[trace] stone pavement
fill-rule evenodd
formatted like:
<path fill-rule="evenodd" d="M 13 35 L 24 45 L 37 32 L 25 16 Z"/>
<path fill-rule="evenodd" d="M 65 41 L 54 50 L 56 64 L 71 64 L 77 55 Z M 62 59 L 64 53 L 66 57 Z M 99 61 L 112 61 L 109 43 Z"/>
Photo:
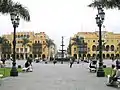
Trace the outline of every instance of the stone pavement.
<path fill-rule="evenodd" d="M 22 73 L 17 77 L 13 77 L 5 78 L 3 81 L 1 87 L 0 85 L 0 90 L 116 90 L 116 88 L 108 87 L 105 85 L 106 81 L 106 78 L 101 77 L 97 78 L 95 73 L 90 73 L 88 69 L 87 70 L 87 65 L 86 63 L 76 64 L 73 65 L 73 68 L 69 68 L 69 66 L 66 62 L 66 64 L 55 64 L 57 65 L 50 64 L 46 64 L 34 63 L 34 71 L 32 72 L 26 73 Z"/>

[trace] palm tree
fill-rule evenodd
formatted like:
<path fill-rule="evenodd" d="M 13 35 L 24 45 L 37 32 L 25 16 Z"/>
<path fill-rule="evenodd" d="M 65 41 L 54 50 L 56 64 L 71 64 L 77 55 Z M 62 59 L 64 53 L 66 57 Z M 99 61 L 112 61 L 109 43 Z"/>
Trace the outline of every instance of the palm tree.
<path fill-rule="evenodd" d="M 52 42 L 54 41 L 50 39 L 46 39 L 46 45 L 48 48 L 48 59 L 50 60 L 51 55 L 50 57 L 51 52 L 50 49 L 52 45 L 55 46 L 54 42 Z"/>
<path fill-rule="evenodd" d="M 109 8 L 113 9 L 116 8 L 120 9 L 120 0 L 95 0 L 89 5 L 87 6 L 92 7 L 98 7 L 96 6 L 101 5 L 107 9 L 111 9 Z"/>
<path fill-rule="evenodd" d="M 29 45 L 29 40 L 30 39 L 26 38 L 21 39 L 23 40 L 22 45 L 24 48 L 24 60 L 25 58 L 25 52 L 26 54 L 25 49 L 27 45 L 30 49 L 31 48 L 30 43 Z M 32 50 L 30 50 L 30 51 L 31 51 Z"/>
<path fill-rule="evenodd" d="M 27 9 L 28 8 L 23 7 L 20 3 L 15 3 L 11 0 L 0 0 L 0 12 L 3 14 L 8 14 L 12 13 L 12 12 L 17 10 L 17 12 L 21 18 L 22 18 L 27 21 L 30 21 L 30 15 Z"/>
<path fill-rule="evenodd" d="M 79 38 L 79 36 L 77 36 L 71 40 L 75 41 L 71 44 L 71 46 L 76 45 L 77 47 L 77 51 L 79 54 L 79 56 L 80 58 L 80 54 L 78 49 L 80 48 L 80 45 L 85 45 L 84 38 L 82 37 Z M 81 53 L 84 54 L 84 52 Z M 84 56 L 83 57 L 84 59 Z"/>
<path fill-rule="evenodd" d="M 5 54 L 3 55 L 8 54 L 10 55 L 11 53 L 11 45 L 8 40 L 4 37 L 0 37 L 0 52 L 1 50 L 0 55 L 0 60 L 1 58 L 1 54 Z"/>

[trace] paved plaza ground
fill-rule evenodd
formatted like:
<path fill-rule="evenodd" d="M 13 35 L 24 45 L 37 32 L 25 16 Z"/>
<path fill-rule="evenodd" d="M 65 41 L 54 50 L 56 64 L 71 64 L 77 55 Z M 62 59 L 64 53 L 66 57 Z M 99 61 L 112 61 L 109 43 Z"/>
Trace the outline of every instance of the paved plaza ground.
<path fill-rule="evenodd" d="M 101 77 L 97 78 L 95 73 L 90 73 L 88 69 L 87 70 L 88 64 L 86 63 L 75 64 L 74 63 L 73 68 L 69 68 L 69 64 L 68 63 L 62 64 L 58 64 L 54 65 L 51 63 L 52 64 L 47 64 L 35 63 L 33 64 L 34 70 L 33 72 L 26 73 L 22 73 L 17 77 L 10 77 L 3 79 L 2 85 L 0 86 L 0 90 L 116 90 L 116 88 L 108 87 L 105 85 L 106 81 L 106 78 Z"/>

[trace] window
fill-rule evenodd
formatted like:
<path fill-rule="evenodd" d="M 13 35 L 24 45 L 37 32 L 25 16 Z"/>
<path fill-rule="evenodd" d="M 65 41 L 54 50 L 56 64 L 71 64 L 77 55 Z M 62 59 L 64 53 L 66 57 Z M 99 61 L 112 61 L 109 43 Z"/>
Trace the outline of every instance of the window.
<path fill-rule="evenodd" d="M 37 43 L 37 41 L 34 42 Z"/>
<path fill-rule="evenodd" d="M 20 52 L 23 52 L 23 48 L 20 48 Z"/>
<path fill-rule="evenodd" d="M 18 38 L 20 38 L 20 35 L 18 35 Z"/>
<path fill-rule="evenodd" d="M 95 42 L 95 40 L 92 41 Z"/>
<path fill-rule="evenodd" d="M 43 41 L 43 44 L 45 44 L 45 41 Z"/>
<path fill-rule="evenodd" d="M 92 51 L 96 51 L 97 49 L 97 48 L 94 44 L 92 47 Z"/>
<path fill-rule="evenodd" d="M 27 35 L 27 39 L 28 38 L 31 36 Z"/>
<path fill-rule="evenodd" d="M 19 48 L 16 48 L 16 52 L 19 52 Z"/>
<path fill-rule="evenodd" d="M 23 35 L 20 36 L 23 38 Z"/>
<path fill-rule="evenodd" d="M 111 45 L 111 51 L 114 51 L 114 45 Z"/>
<path fill-rule="evenodd" d="M 76 48 L 74 48 L 75 53 L 76 52 Z"/>
<path fill-rule="evenodd" d="M 27 52 L 27 48 L 25 48 L 25 52 Z"/>

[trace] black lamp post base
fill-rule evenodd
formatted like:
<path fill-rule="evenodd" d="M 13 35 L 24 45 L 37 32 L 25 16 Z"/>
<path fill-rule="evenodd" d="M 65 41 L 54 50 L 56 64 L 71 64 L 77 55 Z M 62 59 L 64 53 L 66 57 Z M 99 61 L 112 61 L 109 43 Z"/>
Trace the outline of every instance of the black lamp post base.
<path fill-rule="evenodd" d="M 18 72 L 15 66 L 13 66 L 10 72 L 10 76 L 15 76 L 13 77 L 18 76 Z"/>
<path fill-rule="evenodd" d="M 97 72 L 97 77 L 105 77 L 105 73 L 103 69 L 99 68 Z"/>

